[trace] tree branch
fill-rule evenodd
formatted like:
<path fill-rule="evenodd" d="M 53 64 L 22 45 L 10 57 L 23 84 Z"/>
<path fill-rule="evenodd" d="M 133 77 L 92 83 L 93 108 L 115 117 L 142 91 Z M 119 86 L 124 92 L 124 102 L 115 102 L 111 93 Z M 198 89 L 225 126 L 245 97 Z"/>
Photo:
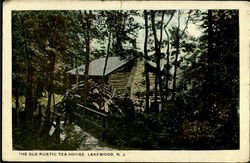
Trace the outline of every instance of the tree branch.
<path fill-rule="evenodd" d="M 180 34 L 180 38 L 184 35 L 186 28 L 187 30 L 188 23 L 191 17 L 191 14 L 192 10 L 190 10 L 188 14 L 189 14 L 188 17 L 187 21 L 186 22 L 185 28 L 183 30 L 181 36 Z"/>

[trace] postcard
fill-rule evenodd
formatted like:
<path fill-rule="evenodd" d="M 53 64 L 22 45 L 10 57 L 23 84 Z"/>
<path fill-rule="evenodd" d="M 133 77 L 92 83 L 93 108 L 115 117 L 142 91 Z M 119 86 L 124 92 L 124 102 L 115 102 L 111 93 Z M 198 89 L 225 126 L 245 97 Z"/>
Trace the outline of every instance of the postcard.
<path fill-rule="evenodd" d="M 249 44 L 250 39 L 249 3 L 232 1 L 95 1 L 14 1 L 3 2 L 3 102 L 3 119 L 2 156 L 4 161 L 28 161 L 113 162 L 249 162 Z"/>

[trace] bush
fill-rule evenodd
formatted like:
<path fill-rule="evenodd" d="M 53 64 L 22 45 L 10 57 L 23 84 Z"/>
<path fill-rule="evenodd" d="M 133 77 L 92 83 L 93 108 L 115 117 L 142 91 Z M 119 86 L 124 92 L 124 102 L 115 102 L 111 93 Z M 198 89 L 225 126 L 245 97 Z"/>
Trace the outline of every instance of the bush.
<path fill-rule="evenodd" d="M 86 138 L 81 134 L 83 133 L 77 133 L 75 130 L 74 126 L 67 126 L 64 131 L 65 133 L 65 139 L 61 140 L 57 140 L 59 139 L 53 135 L 48 137 L 49 138 L 41 137 L 37 131 L 33 130 L 27 130 L 20 128 L 15 128 L 13 131 L 13 148 L 17 150 L 76 150 L 84 140 Z"/>

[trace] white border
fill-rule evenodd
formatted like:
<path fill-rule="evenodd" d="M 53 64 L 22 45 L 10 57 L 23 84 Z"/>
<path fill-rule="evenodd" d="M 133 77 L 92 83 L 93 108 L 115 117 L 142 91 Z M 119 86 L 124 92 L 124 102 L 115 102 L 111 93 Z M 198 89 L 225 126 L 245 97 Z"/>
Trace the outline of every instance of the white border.
<path fill-rule="evenodd" d="M 161 1 L 91 1 L 32 1 L 5 1 L 3 5 L 3 86 L 2 95 L 3 99 L 2 103 L 3 109 L 3 124 L 2 151 L 3 160 L 14 161 L 86 161 L 90 162 L 103 161 L 115 162 L 113 161 L 126 162 L 167 162 L 202 162 L 206 161 L 213 162 L 245 162 L 249 160 L 249 91 L 249 50 L 250 46 L 249 9 L 249 2 L 225 1 L 224 2 L 218 1 L 174 1 L 165 2 Z M 149 9 L 178 9 L 176 8 L 185 9 L 239 9 L 240 14 L 240 150 L 207 151 L 162 151 L 164 150 L 146 151 L 133 150 L 125 151 L 116 151 L 121 154 L 125 153 L 127 156 L 121 157 L 86 156 L 94 151 L 62 151 L 67 153 L 84 152 L 85 156 L 83 157 L 61 156 L 39 157 L 31 156 L 20 156 L 18 151 L 13 151 L 12 148 L 11 103 L 11 22 L 11 10 L 72 10 L 85 9 L 89 10 L 126 9 L 134 9 L 138 10 Z M 58 153 L 61 151 L 25 151 L 29 153 L 34 152 L 43 152 L 41 153 L 54 152 Z M 100 153 L 106 151 L 96 151 Z M 115 154 L 117 152 L 111 151 Z"/>

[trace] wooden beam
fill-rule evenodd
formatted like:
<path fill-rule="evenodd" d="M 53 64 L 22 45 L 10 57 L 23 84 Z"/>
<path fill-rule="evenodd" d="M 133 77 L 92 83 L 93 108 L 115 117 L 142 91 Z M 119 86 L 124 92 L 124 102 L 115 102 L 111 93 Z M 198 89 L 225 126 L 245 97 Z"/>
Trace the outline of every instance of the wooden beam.
<path fill-rule="evenodd" d="M 109 116 L 105 114 L 90 108 L 84 106 L 80 104 L 77 104 L 78 106 L 90 111 L 98 114 L 106 117 L 107 116 Z"/>
<path fill-rule="evenodd" d="M 95 122 L 92 121 L 86 118 L 85 120 L 87 120 L 85 121 L 93 125 L 98 128 L 98 130 L 104 131 L 104 128 Z"/>

